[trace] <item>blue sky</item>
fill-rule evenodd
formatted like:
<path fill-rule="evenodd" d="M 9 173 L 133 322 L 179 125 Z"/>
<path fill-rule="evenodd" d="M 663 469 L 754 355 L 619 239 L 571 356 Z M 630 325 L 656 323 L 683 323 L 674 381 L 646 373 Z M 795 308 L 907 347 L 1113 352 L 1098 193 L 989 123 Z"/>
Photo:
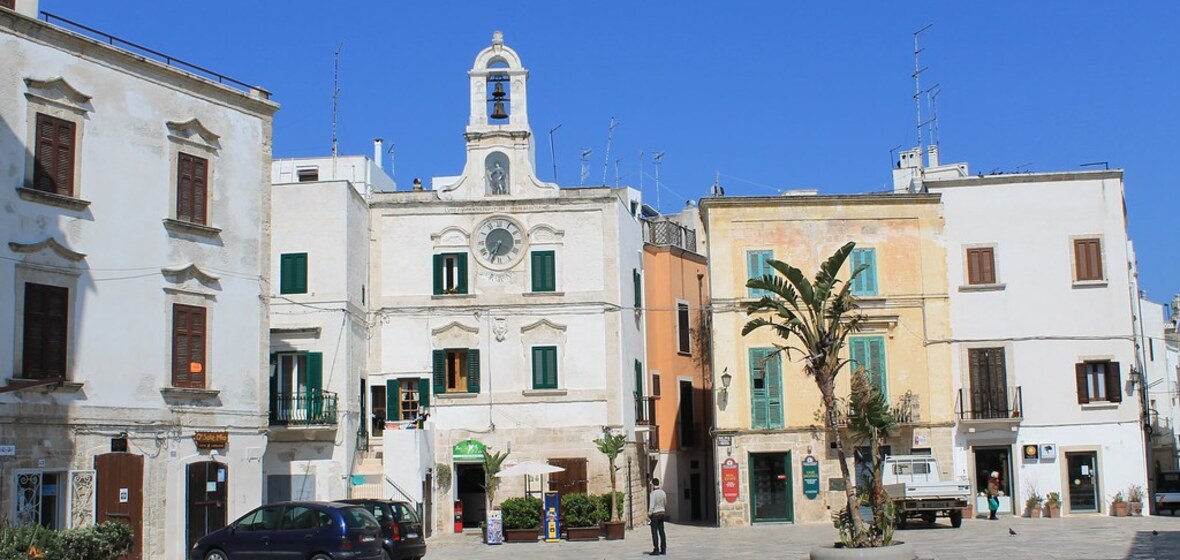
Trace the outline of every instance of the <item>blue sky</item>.
<path fill-rule="evenodd" d="M 581 149 L 592 149 L 588 184 L 602 182 L 607 130 L 611 117 L 617 118 L 607 182 L 614 184 L 614 160 L 620 158 L 621 183 L 640 186 L 639 153 L 644 151 L 644 200 L 656 203 L 651 154 L 662 150 L 660 209 L 669 213 L 706 194 L 718 171 L 728 195 L 768 195 L 783 189 L 817 188 L 824 193 L 870 192 L 890 188 L 890 148 L 915 144 L 912 68 L 912 32 L 933 23 L 923 37 L 924 85 L 941 85 L 938 101 L 943 161 L 968 161 L 973 172 L 1066 171 L 1097 160 L 1125 170 L 1130 232 L 1138 251 L 1142 284 L 1151 299 L 1164 302 L 1180 289 L 1175 245 L 1178 175 L 1174 172 L 1180 140 L 1180 3 L 1022 2 L 597 2 L 279 1 L 40 0 L 42 9 L 271 90 L 282 107 L 275 121 L 274 157 L 318 156 L 330 153 L 333 54 L 342 42 L 338 133 L 341 154 L 371 154 L 374 136 L 396 146 L 395 178 L 403 189 L 414 179 L 459 174 L 465 156 L 462 134 L 467 118 L 466 70 L 497 28 L 529 67 L 530 121 L 537 140 L 537 167 L 542 179 L 552 179 L 548 130 L 556 125 L 558 177 L 562 185 L 578 185 Z"/>

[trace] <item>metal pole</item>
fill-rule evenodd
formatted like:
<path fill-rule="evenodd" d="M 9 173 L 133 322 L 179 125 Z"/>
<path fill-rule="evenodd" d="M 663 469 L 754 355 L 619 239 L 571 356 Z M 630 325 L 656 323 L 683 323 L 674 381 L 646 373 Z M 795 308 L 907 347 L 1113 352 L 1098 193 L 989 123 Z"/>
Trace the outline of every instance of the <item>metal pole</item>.
<path fill-rule="evenodd" d="M 632 471 L 632 459 L 629 455 L 627 458 L 627 477 L 628 499 L 628 529 L 634 529 L 634 513 Z"/>
<path fill-rule="evenodd" d="M 557 169 L 557 162 L 555 154 L 555 148 L 554 133 L 563 125 L 559 123 L 558 125 L 549 130 L 549 134 L 553 172 L 553 180 L 556 184 L 558 180 Z"/>

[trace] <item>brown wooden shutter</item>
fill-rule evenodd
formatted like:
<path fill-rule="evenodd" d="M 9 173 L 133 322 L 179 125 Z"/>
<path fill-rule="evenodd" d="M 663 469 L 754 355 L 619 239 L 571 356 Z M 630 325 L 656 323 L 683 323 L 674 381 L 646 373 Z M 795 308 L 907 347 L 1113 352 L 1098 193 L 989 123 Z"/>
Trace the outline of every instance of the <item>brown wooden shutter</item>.
<path fill-rule="evenodd" d="M 548 476 L 551 491 L 557 491 L 563 496 L 570 493 L 587 493 L 587 458 L 558 458 L 548 460 L 548 464 L 564 468 L 564 472 L 553 473 Z"/>
<path fill-rule="evenodd" d="M 1096 281 L 1103 280 L 1101 257 L 1101 247 L 1099 239 L 1079 239 L 1074 241 L 1076 281 Z"/>
<path fill-rule="evenodd" d="M 174 387 L 195 388 L 204 388 L 206 376 L 205 365 L 205 325 L 206 309 L 199 307 L 176 304 L 174 308 L 173 323 L 173 368 L 172 383 Z"/>
<path fill-rule="evenodd" d="M 968 268 L 968 283 L 973 285 L 978 284 L 993 284 L 997 281 L 995 280 L 994 261 L 994 251 L 990 248 L 975 248 L 967 250 Z"/>
<path fill-rule="evenodd" d="M 1088 386 L 1087 365 L 1084 363 L 1077 363 L 1075 366 L 1078 402 L 1080 404 L 1086 404 L 1090 402 Z"/>
<path fill-rule="evenodd" d="M 75 123 L 42 114 L 37 114 L 37 136 L 34 169 L 34 189 L 64 196 L 73 196 L 74 145 Z"/>
<path fill-rule="evenodd" d="M 208 171 L 208 164 L 207 160 L 202 158 L 192 157 L 193 161 L 192 172 L 193 170 L 191 195 L 192 197 L 192 221 L 199 224 L 206 224 L 206 206 Z"/>
<path fill-rule="evenodd" d="M 176 212 L 178 220 L 201 224 L 207 224 L 206 200 L 207 195 L 209 167 L 206 159 L 184 153 L 179 153 L 177 168 L 177 207 Z"/>
<path fill-rule="evenodd" d="M 1120 362 L 1109 362 L 1107 368 L 1106 383 L 1107 394 L 1109 402 L 1121 402 L 1122 398 L 1122 385 L 1120 371 Z"/>
<path fill-rule="evenodd" d="M 24 378 L 37 379 L 61 378 L 65 376 L 67 334 L 68 330 L 68 288 L 27 283 L 25 289 L 23 325 L 22 374 Z"/>

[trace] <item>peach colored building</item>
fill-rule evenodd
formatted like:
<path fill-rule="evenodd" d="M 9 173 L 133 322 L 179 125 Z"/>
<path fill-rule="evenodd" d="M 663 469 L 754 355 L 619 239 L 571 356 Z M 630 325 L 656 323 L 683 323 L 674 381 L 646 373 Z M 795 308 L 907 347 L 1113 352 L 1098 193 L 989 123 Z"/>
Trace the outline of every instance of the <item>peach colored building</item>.
<path fill-rule="evenodd" d="M 648 463 L 650 475 L 660 479 L 667 491 L 669 518 L 676 522 L 701 522 L 715 520 L 716 497 L 712 477 L 712 443 L 707 433 L 712 423 L 712 403 L 709 376 L 709 342 L 705 307 L 707 300 L 707 260 L 696 237 L 696 208 L 691 207 L 677 216 L 664 216 L 644 221 L 644 274 L 646 345 L 649 378 L 646 384 L 648 394 L 637 394 L 637 410 L 649 426 Z"/>

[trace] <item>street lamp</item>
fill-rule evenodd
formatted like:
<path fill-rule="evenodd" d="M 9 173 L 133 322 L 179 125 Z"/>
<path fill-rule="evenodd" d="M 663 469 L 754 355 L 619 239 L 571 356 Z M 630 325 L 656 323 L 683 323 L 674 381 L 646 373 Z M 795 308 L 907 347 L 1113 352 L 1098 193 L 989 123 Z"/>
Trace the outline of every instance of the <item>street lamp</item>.
<path fill-rule="evenodd" d="M 722 386 L 720 389 L 721 398 L 725 398 L 727 395 L 727 391 L 732 381 L 732 375 L 728 373 L 728 369 L 727 367 L 723 369 L 723 373 L 720 377 Z"/>

